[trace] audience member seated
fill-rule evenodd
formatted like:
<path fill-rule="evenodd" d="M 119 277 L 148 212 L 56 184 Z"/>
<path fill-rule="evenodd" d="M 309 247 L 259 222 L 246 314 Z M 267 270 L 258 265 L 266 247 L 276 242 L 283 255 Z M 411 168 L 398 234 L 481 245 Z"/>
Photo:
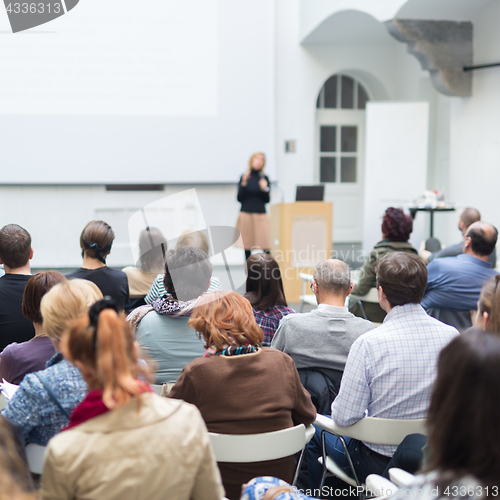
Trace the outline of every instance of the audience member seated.
<path fill-rule="evenodd" d="M 497 274 L 495 277 L 484 283 L 477 306 L 477 313 L 475 317 L 474 325 L 477 329 L 495 333 L 500 333 L 500 288 L 498 284 L 500 281 L 500 275 Z"/>
<path fill-rule="evenodd" d="M 500 340 L 497 335 L 471 330 L 452 341 L 439 355 L 437 379 L 433 391 L 427 418 L 428 432 L 428 442 L 423 474 L 416 477 L 414 482 L 398 491 L 390 500 L 423 499 L 435 500 L 443 498 L 484 499 L 497 497 L 500 477 L 500 429 L 497 418 L 498 396 L 500 392 Z"/>
<path fill-rule="evenodd" d="M 0 500 L 36 500 L 37 497 L 32 493 L 33 489 L 33 484 L 30 473 L 27 466 L 24 449 L 14 433 L 14 429 L 5 418 L 0 417 Z"/>
<path fill-rule="evenodd" d="M 41 500 L 138 500 L 143 499 L 220 500 L 224 494 L 219 473 L 212 453 L 206 428 L 198 410 L 190 405 L 158 396 L 152 392 L 145 380 L 149 377 L 145 365 L 138 362 L 138 350 L 130 328 L 113 300 L 105 300 L 96 302 L 89 312 L 73 323 L 63 336 L 61 346 L 64 356 L 78 367 L 88 384 L 90 392 L 72 414 L 69 425 L 49 442 L 42 480 Z"/>
<path fill-rule="evenodd" d="M 432 253 L 424 249 L 426 242 L 422 242 L 419 254 L 427 264 L 437 258 L 450 257 L 459 255 L 463 253 L 463 238 L 467 231 L 470 225 L 481 220 L 481 216 L 478 210 L 469 207 L 464 209 L 460 212 L 458 228 L 462 235 L 462 238 L 460 242 L 446 247 L 438 251 Z M 494 269 L 496 265 L 496 252 L 495 250 L 489 255 L 488 260 Z"/>
<path fill-rule="evenodd" d="M 188 327 L 188 320 L 199 297 L 207 291 L 212 273 L 212 265 L 206 253 L 201 250 L 185 246 L 169 251 L 166 258 L 165 288 L 167 292 L 165 296 L 154 301 L 152 305 L 142 306 L 133 311 L 128 318 L 133 327 L 137 329 L 137 340 L 146 357 L 156 363 L 156 384 L 175 382 L 184 366 L 196 358 L 203 355 L 205 351 L 203 343 L 194 331 Z"/>
<path fill-rule="evenodd" d="M 397 419 L 418 419 L 426 416 L 439 353 L 458 333 L 455 329 L 427 315 L 420 304 L 427 281 L 427 269 L 423 261 L 417 256 L 400 252 L 392 252 L 382 258 L 377 267 L 377 286 L 380 305 L 388 313 L 383 325 L 359 337 L 353 344 L 349 353 L 339 393 L 332 405 L 332 418 L 339 426 L 350 426 L 366 416 Z M 358 477 L 362 482 L 371 473 L 382 474 L 397 447 L 363 442 L 345 437 Z M 321 433 L 318 429 L 308 446 L 308 463 L 310 488 L 318 488 L 323 469 L 317 458 L 321 455 Z M 349 474 L 350 470 L 339 439 L 331 434 L 325 434 L 326 452 Z"/>
<path fill-rule="evenodd" d="M 362 296 L 367 294 L 376 285 L 376 275 L 375 270 L 378 262 L 385 254 L 393 252 L 404 252 L 413 255 L 418 255 L 417 251 L 408 241 L 413 229 L 413 220 L 411 216 L 404 213 L 403 210 L 390 207 L 386 211 L 383 217 L 382 224 L 382 240 L 377 243 L 369 255 L 362 269 L 359 281 L 354 287 L 352 291 L 354 295 Z M 351 300 L 349 307 L 351 312 L 358 316 L 363 317 L 363 309 L 367 319 L 373 322 L 380 323 L 384 320 L 386 313 L 378 304 L 361 301 L 361 307 L 358 301 Z"/>
<path fill-rule="evenodd" d="M 229 434 L 254 434 L 279 430 L 299 424 L 309 425 L 315 420 L 316 412 L 309 395 L 302 386 L 296 369 L 290 357 L 274 349 L 260 346 L 263 340 L 262 330 L 256 324 L 250 303 L 238 294 L 234 292 L 225 295 L 221 292 L 214 292 L 211 296 L 205 297 L 194 310 L 188 325 L 203 336 L 208 350 L 206 355 L 195 360 L 185 367 L 168 396 L 196 405 L 200 411 L 210 432 Z M 282 459 L 265 462 L 239 464 L 219 463 L 227 498 L 234 500 L 239 499 L 242 484 L 258 475 L 271 475 L 290 482 L 293 477 L 295 463 L 292 456 Z"/>
<path fill-rule="evenodd" d="M 488 280 L 497 274 L 488 261 L 488 257 L 495 247 L 498 234 L 496 228 L 484 222 L 476 222 L 469 227 L 465 236 L 463 244 L 463 254 L 453 257 L 436 259 L 428 265 L 428 281 L 422 305 L 428 314 L 445 323 L 453 326 L 462 331 L 472 326 L 471 311 L 474 311 L 484 282 Z"/>
<path fill-rule="evenodd" d="M 67 280 L 62 274 L 56 271 L 48 271 L 35 274 L 28 280 L 23 294 L 22 309 L 23 315 L 32 322 L 35 330 L 35 337 L 28 341 L 21 343 L 13 343 L 6 347 L 0 355 L 0 380 L 4 379 L 13 384 L 19 385 L 26 374 L 39 371 L 44 369 L 48 360 L 55 354 L 54 346 L 51 340 L 44 331 L 40 309 L 40 304 L 43 296 L 55 285 Z"/>
<path fill-rule="evenodd" d="M 270 346 L 281 319 L 285 316 L 296 312 L 288 307 L 284 292 L 280 268 L 276 260 L 266 253 L 252 254 L 247 260 L 246 265 L 247 272 L 246 289 L 245 299 L 246 297 L 252 306 L 255 319 L 259 327 L 262 329 L 264 336 L 263 346 Z"/>
<path fill-rule="evenodd" d="M 32 443 L 44 446 L 48 440 L 68 424 L 70 414 L 86 395 L 88 386 L 83 379 L 79 370 L 63 358 L 59 348 L 60 339 L 69 321 L 79 317 L 83 313 L 87 312 L 90 306 L 97 300 L 101 299 L 102 295 L 96 285 L 86 280 L 75 279 L 57 284 L 42 298 L 41 307 L 44 331 L 53 342 L 56 353 L 48 362 L 45 370 L 26 375 L 2 414 L 15 425 L 20 426 L 26 444 Z"/>
<path fill-rule="evenodd" d="M 115 300 L 122 310 L 129 299 L 128 281 L 127 276 L 123 271 L 110 268 L 106 266 L 106 257 L 109 255 L 115 235 L 111 227 L 106 223 L 102 221 L 91 221 L 83 230 L 80 237 L 80 245 L 82 252 L 83 262 L 83 266 L 79 269 L 67 275 L 67 278 L 71 280 L 76 278 L 88 280 L 96 284 L 104 296 L 109 296 Z"/>
<path fill-rule="evenodd" d="M 25 229 L 15 224 L 10 224 L 3 227 L 0 231 L 0 264 L 4 265 L 5 275 L 0 278 L 0 351 L 13 342 L 24 342 L 30 340 L 35 334 L 32 322 L 24 317 L 22 313 L 22 299 L 25 286 L 31 276 L 30 261 L 33 256 L 33 250 L 31 246 L 31 236 Z"/>
<path fill-rule="evenodd" d="M 167 244 L 166 240 L 161 232 L 158 228 L 152 227 L 141 231 L 139 238 L 139 251 L 140 255 L 137 267 L 129 266 L 123 268 L 123 272 L 127 275 L 129 288 L 129 294 L 130 300 L 125 309 L 130 310 L 145 304 L 144 298 L 145 298 L 159 273 L 163 278 L 164 264 L 164 258 L 163 251 L 167 251 Z"/>
<path fill-rule="evenodd" d="M 355 316 L 345 307 L 345 299 L 351 292 L 353 285 L 350 279 L 350 270 L 348 265 L 340 260 L 331 259 L 322 262 L 315 267 L 311 287 L 317 298 L 318 308 L 308 313 L 289 315 L 282 319 L 271 346 L 291 356 L 299 372 L 303 384 L 310 392 L 318 412 L 329 411 L 332 401 L 338 393 L 340 381 L 351 345 L 362 334 L 374 328 L 371 322 Z M 311 380 L 310 370 L 319 371 L 326 382 Z M 324 384 L 331 387 L 330 391 L 324 389 Z M 325 401 L 318 396 L 324 394 Z"/>
<path fill-rule="evenodd" d="M 208 255 L 210 255 L 208 239 L 203 232 L 186 230 L 181 235 L 178 240 L 175 248 L 177 249 L 183 246 L 194 248 L 201 250 Z M 168 293 L 164 285 L 164 274 L 158 274 L 151 288 L 145 298 L 145 302 L 150 305 L 157 299 L 162 297 Z M 221 290 L 220 280 L 216 277 L 212 275 L 210 284 L 206 293 L 210 293 L 217 290 Z"/>

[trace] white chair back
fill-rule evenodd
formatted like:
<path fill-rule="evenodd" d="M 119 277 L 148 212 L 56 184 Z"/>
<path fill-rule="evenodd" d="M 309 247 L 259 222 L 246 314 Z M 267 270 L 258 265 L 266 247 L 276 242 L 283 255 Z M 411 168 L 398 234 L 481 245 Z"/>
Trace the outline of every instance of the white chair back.
<path fill-rule="evenodd" d="M 367 417 L 363 418 L 351 426 L 345 427 L 341 427 L 335 424 L 331 418 L 318 414 L 314 423 L 322 429 L 339 436 L 345 436 L 369 443 L 398 446 L 407 435 L 415 433 L 426 434 L 425 419 L 400 420 L 394 419 L 385 419 L 373 417 Z M 326 456 L 325 466 L 328 471 L 352 486 L 358 486 L 356 481 L 335 463 L 331 457 Z M 324 474 L 320 485 L 322 488 L 325 475 Z M 322 463 L 323 457 L 318 459 Z"/>
<path fill-rule="evenodd" d="M 233 435 L 213 433 L 209 433 L 212 446 L 217 462 L 236 462 L 240 463 L 257 462 L 277 459 L 293 455 L 303 449 L 312 435 L 304 425 L 301 424 L 294 427 L 272 432 L 258 434 L 240 435 Z"/>
<path fill-rule="evenodd" d="M 379 303 L 377 289 L 375 288 L 371 288 L 367 294 L 363 296 L 356 295 L 352 294 L 350 295 L 351 299 L 354 299 L 366 302 L 373 303 Z"/>
<path fill-rule="evenodd" d="M 366 417 L 360 420 L 351 426 L 345 427 L 338 426 L 330 419 L 321 415 L 317 415 L 315 424 L 322 428 L 337 435 L 346 436 L 362 441 L 376 444 L 393 445 L 398 446 L 407 435 L 417 433 L 426 435 L 427 433 L 425 425 L 426 419 L 397 420 L 399 419 L 387 419 L 372 417 Z"/>
<path fill-rule="evenodd" d="M 26 446 L 26 452 L 28 464 L 29 469 L 32 473 L 41 475 L 43 472 L 43 468 L 44 464 L 46 447 L 31 443 Z"/>

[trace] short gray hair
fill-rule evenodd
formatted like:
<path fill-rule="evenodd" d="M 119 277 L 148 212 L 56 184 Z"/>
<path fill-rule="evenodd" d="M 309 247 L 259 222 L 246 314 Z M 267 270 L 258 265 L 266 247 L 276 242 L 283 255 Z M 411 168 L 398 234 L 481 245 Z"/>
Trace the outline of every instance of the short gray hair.
<path fill-rule="evenodd" d="M 337 259 L 330 259 L 322 262 L 317 265 L 314 270 L 313 277 L 319 287 L 336 294 L 342 293 L 346 293 L 349 289 L 351 281 L 350 269 L 347 264 Z"/>

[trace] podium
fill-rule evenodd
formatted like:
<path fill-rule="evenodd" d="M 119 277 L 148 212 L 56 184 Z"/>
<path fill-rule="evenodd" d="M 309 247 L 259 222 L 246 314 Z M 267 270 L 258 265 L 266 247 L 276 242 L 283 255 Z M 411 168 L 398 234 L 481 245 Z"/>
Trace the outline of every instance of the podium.
<path fill-rule="evenodd" d="M 280 203 L 270 207 L 272 254 L 280 266 L 286 298 L 288 302 L 299 302 L 299 298 L 302 293 L 302 281 L 299 277 L 300 273 L 312 274 L 316 264 L 331 257 L 332 245 L 332 222 L 333 204 L 328 202 L 318 202 L 300 201 L 292 203 Z"/>

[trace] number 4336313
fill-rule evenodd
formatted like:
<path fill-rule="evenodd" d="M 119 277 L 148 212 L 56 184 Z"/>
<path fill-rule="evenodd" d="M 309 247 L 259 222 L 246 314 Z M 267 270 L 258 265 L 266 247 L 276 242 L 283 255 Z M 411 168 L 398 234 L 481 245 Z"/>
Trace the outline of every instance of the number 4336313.
<path fill-rule="evenodd" d="M 45 13 L 50 14 L 58 14 L 62 12 L 62 7 L 60 3 L 9 3 L 6 8 L 8 13 L 21 14 L 41 14 Z"/>

